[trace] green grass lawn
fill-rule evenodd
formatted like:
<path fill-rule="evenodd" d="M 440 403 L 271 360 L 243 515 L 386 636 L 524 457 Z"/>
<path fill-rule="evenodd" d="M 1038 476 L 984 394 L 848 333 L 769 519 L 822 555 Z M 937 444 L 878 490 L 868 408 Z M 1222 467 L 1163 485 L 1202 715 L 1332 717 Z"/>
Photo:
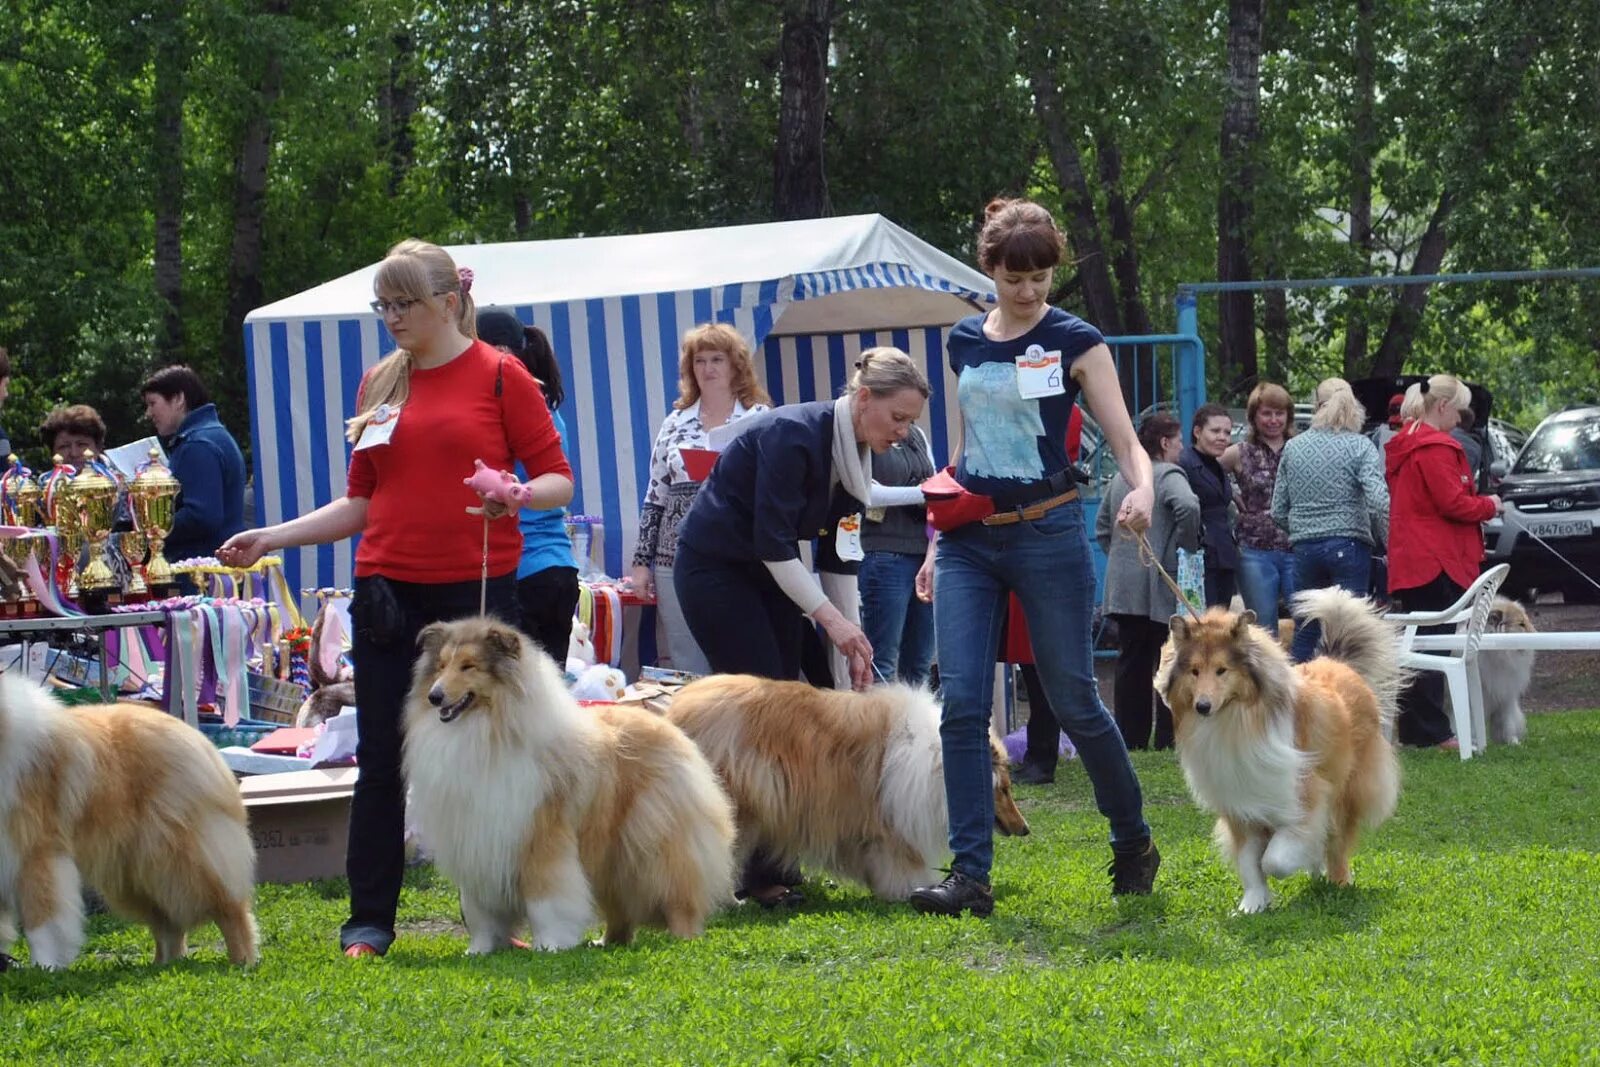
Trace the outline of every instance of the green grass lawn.
<path fill-rule="evenodd" d="M 994 919 L 949 921 L 874 902 L 862 891 L 813 879 L 807 905 L 789 916 L 737 908 L 717 918 L 704 938 L 687 944 L 647 931 L 632 948 L 468 958 L 451 886 L 426 868 L 413 872 L 402 900 L 402 936 L 386 960 L 344 961 L 334 937 L 345 912 L 343 882 L 261 890 L 262 965 L 248 974 L 228 967 L 214 928 L 199 931 L 190 961 L 157 970 L 147 932 L 97 916 L 85 957 L 66 975 L 23 969 L 0 975 L 0 1063 L 203 1063 L 800 1062 L 986 1063 L 995 1061 L 1161 1063 L 1596 1063 L 1600 1049 L 1600 711 L 1535 717 L 1527 744 L 1463 764 L 1453 754 L 1407 752 L 1400 812 L 1356 854 L 1356 889 L 1339 890 L 1300 876 L 1277 884 L 1278 905 L 1259 917 L 1233 915 L 1240 887 L 1211 849 L 1208 819 L 1191 804 L 1169 753 L 1135 757 L 1165 862 L 1153 898 L 1116 902 L 1109 895 L 1105 830 L 1078 766 L 1064 765 L 1055 786 L 1020 790 L 1033 836 L 998 843 Z"/>

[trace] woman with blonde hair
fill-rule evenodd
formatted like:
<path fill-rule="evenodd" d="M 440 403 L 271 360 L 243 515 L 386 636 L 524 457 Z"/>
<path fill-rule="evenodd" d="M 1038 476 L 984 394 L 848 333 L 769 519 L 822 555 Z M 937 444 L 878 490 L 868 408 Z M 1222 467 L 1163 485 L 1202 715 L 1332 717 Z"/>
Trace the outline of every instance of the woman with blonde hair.
<path fill-rule="evenodd" d="M 1484 554 L 1481 524 L 1501 511 L 1500 497 L 1475 495 L 1465 451 L 1451 433 L 1472 401 L 1469 388 L 1456 377 L 1441 373 L 1409 387 L 1404 408 L 1416 416 L 1386 445 L 1386 474 L 1394 503 L 1390 515 L 1388 588 L 1403 612 L 1438 610 L 1452 605 L 1479 575 Z M 1443 678 L 1436 672 L 1422 672 L 1401 696 L 1397 735 L 1402 743 L 1425 746 L 1455 747 L 1453 730 L 1443 707 Z"/>
<path fill-rule="evenodd" d="M 477 340 L 470 271 L 459 269 L 444 248 L 410 239 L 392 248 L 375 275 L 373 306 L 399 347 L 365 374 L 347 433 L 354 446 L 344 496 L 294 520 L 237 534 L 217 551 L 228 565 L 248 566 L 270 551 L 361 535 L 355 561 L 353 660 L 357 701 L 359 774 L 352 800 L 347 862 L 352 910 L 340 933 L 346 956 L 384 955 L 392 943 L 404 865 L 404 783 L 401 771 L 401 713 L 416 654 L 416 636 L 429 623 L 477 614 L 481 597 L 488 611 L 514 624 L 518 617 L 515 580 L 522 543 L 517 523 L 504 506 L 481 498 L 464 484 L 478 460 L 499 471 L 520 462 L 529 474 L 527 508 L 564 506 L 574 492 L 571 473 L 540 388 L 521 361 Z"/>
<path fill-rule="evenodd" d="M 1275 522 L 1287 532 L 1295 560 L 1295 588 L 1301 590 L 1338 586 L 1361 597 L 1368 594 L 1377 532 L 1387 530 L 1390 499 L 1376 447 L 1362 432 L 1366 412 L 1345 380 L 1333 377 L 1318 384 L 1314 395 L 1315 409 L 1311 428 L 1284 444 L 1270 508 Z M 1297 627 L 1291 649 L 1296 663 L 1314 658 L 1321 628 L 1314 621 Z"/>
<path fill-rule="evenodd" d="M 709 674 L 709 667 L 686 622 L 674 587 L 673 576 L 679 527 L 702 484 L 690 475 L 682 452 L 686 449 L 707 449 L 710 431 L 768 409 L 771 399 L 755 378 L 750 347 L 740 333 L 728 324 L 714 323 L 697 326 L 683 336 L 679 366 L 679 396 L 659 429 L 652 452 L 650 478 L 641 507 L 638 539 L 631 564 L 634 589 L 646 598 L 654 593 L 666 643 L 665 658 L 674 668 L 696 674 Z"/>
<path fill-rule="evenodd" d="M 1246 608 L 1255 612 L 1261 626 L 1276 634 L 1280 602 L 1287 604 L 1295 591 L 1295 561 L 1290 540 L 1272 518 L 1271 506 L 1282 452 L 1292 433 L 1293 404 L 1289 392 L 1281 385 L 1262 381 L 1250 392 L 1246 408 L 1247 438 L 1242 442 L 1228 446 L 1219 462 L 1233 476 L 1238 488 L 1237 534 L 1239 543 L 1238 588 Z"/>

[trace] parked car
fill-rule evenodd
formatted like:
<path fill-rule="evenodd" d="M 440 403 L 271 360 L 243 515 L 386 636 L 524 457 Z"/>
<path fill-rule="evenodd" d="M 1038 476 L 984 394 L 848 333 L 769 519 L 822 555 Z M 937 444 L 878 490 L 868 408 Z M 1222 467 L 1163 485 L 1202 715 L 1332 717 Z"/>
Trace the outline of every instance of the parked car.
<path fill-rule="evenodd" d="M 1504 588 L 1510 596 L 1526 597 L 1536 592 L 1560 591 L 1567 602 L 1600 602 L 1600 591 L 1573 570 L 1600 579 L 1600 405 L 1574 407 L 1544 419 L 1530 436 L 1498 486 L 1506 505 L 1502 516 L 1485 524 L 1486 552 L 1490 563 L 1509 562 L 1512 568 Z"/>

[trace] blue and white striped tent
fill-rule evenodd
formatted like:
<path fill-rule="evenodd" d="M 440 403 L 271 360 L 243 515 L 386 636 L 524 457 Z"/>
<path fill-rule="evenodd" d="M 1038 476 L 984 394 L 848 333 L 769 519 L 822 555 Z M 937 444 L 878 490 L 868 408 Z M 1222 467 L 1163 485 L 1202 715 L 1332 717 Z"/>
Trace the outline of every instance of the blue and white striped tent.
<path fill-rule="evenodd" d="M 945 456 L 955 409 L 953 381 L 943 369 L 943 340 L 951 324 L 994 300 L 990 280 L 876 214 L 654 234 L 449 247 L 455 260 L 475 272 L 473 295 L 480 307 L 506 306 L 550 335 L 566 382 L 570 459 L 578 481 L 571 511 L 603 518 L 605 570 L 619 576 L 630 559 L 655 431 L 677 394 L 678 343 L 686 329 L 713 320 L 734 324 L 754 345 L 758 373 L 776 403 L 812 400 L 837 393 L 857 352 L 882 343 L 900 347 L 927 366 L 935 391 L 925 420 L 938 457 Z M 251 312 L 246 327 L 257 520 L 268 525 L 306 512 L 344 492 L 348 453 L 343 431 L 363 372 L 394 346 L 381 321 L 370 309 L 375 264 Z M 285 566 L 294 587 L 350 584 L 353 546 L 344 542 L 285 553 Z"/>

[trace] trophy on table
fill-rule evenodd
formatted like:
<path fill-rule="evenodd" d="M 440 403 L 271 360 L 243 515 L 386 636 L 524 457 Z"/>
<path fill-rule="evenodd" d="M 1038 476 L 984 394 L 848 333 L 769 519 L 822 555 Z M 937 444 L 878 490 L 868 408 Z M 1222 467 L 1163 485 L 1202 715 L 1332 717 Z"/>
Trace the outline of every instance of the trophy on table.
<path fill-rule="evenodd" d="M 39 503 L 42 492 L 30 471 L 13 453 L 8 457 L 6 470 L 0 474 L 0 523 L 13 528 L 31 528 L 40 526 Z M 15 585 L 16 595 L 0 605 L 0 614 L 11 618 L 32 616 L 38 613 L 38 602 L 27 576 L 27 565 L 37 542 L 37 536 L 30 532 L 6 537 L 0 541 L 0 552 L 16 571 Z"/>
<path fill-rule="evenodd" d="M 57 454 L 52 457 L 53 468 L 41 477 L 44 516 L 55 530 L 61 547 L 54 578 L 58 587 L 65 596 L 74 600 L 79 596 L 78 577 L 78 560 L 85 541 L 81 517 L 75 503 L 69 499 L 68 489 L 77 475 L 77 471 Z"/>
<path fill-rule="evenodd" d="M 140 536 L 149 545 L 149 557 L 143 568 L 145 580 L 152 591 L 159 587 L 173 585 L 174 573 L 162 553 L 164 541 L 172 526 L 179 483 L 161 461 L 159 450 L 151 447 L 148 462 L 140 465 L 130 484 L 129 493 L 135 528 Z"/>
<path fill-rule="evenodd" d="M 105 602 L 120 598 L 120 582 L 105 555 L 115 518 L 115 505 L 118 492 L 117 483 L 96 460 L 94 452 L 86 452 L 82 469 L 63 490 L 67 506 L 75 509 L 81 538 L 89 547 L 88 558 L 77 577 L 77 587 L 83 595 Z"/>

